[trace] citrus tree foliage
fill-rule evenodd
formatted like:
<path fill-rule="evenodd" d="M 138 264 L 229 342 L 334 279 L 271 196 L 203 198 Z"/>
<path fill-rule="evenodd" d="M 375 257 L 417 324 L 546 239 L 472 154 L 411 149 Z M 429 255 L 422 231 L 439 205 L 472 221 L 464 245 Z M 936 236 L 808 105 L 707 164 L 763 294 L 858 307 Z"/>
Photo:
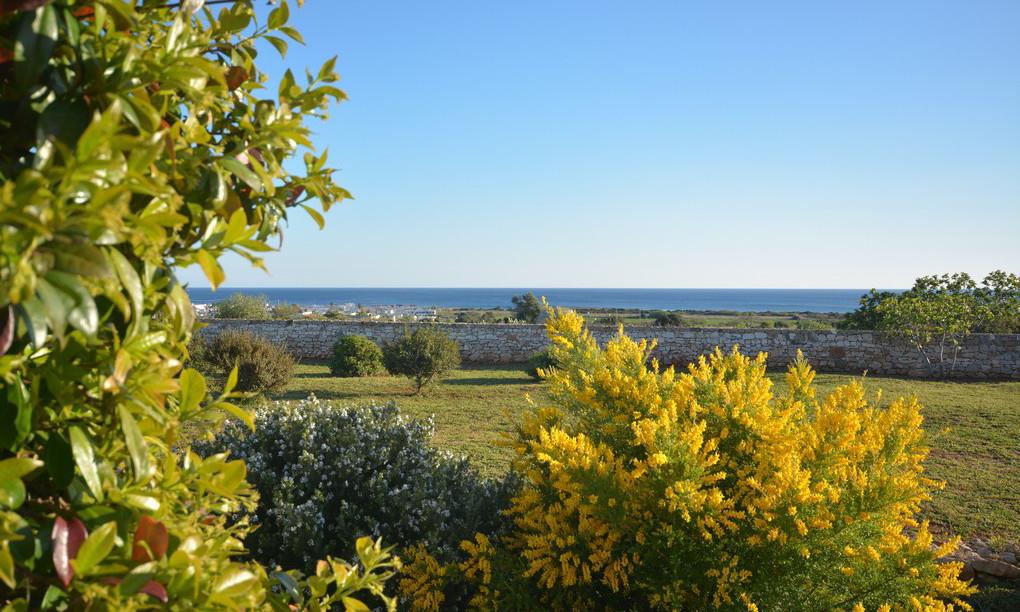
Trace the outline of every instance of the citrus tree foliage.
<path fill-rule="evenodd" d="M 198 264 L 215 287 L 225 279 L 217 258 L 231 250 L 258 265 L 293 207 L 304 207 L 319 221 L 322 215 L 307 205 L 313 198 L 326 208 L 348 195 L 331 178 L 325 155 L 312 151 L 305 117 L 322 115 L 331 101 L 343 99 L 331 61 L 301 83 L 288 71 L 272 91 L 255 65 L 256 53 L 274 46 L 281 52 L 301 35 L 287 25 L 289 7 L 281 3 L 259 21 L 249 0 L 203 9 L 201 0 L 171 3 L 160 0 L 11 0 L 0 5 L 0 382 L 0 598 L 18 609 L 48 607 L 128 609 L 162 603 L 202 609 L 300 606 L 315 609 L 343 601 L 360 587 L 376 592 L 395 562 L 371 540 L 357 542 L 358 566 L 325 559 L 308 579 L 237 560 L 249 525 L 226 517 L 255 506 L 244 463 L 220 453 L 204 458 L 179 446 L 181 426 L 190 420 L 230 413 L 247 420 L 250 416 L 231 403 L 232 376 L 223 394 L 212 398 L 201 375 L 182 366 L 194 321 L 188 297 L 174 275 L 174 268 Z M 303 169 L 291 171 L 281 164 L 305 146 Z"/>
<path fill-rule="evenodd" d="M 802 358 L 790 366 L 784 390 L 775 390 L 765 371 L 765 357 L 717 352 L 692 364 L 687 372 L 661 371 L 650 355 L 653 345 L 619 335 L 601 350 L 576 313 L 557 312 L 547 324 L 558 368 L 546 371 L 551 404 L 530 410 L 511 441 L 525 485 L 508 510 L 516 526 L 508 536 L 494 540 L 481 535 L 462 543 L 463 561 L 444 565 L 422 549 L 413 553 L 400 589 L 416 609 L 441 609 L 452 585 L 474 585 L 473 606 L 504 609 L 835 610 L 948 609 L 973 590 L 957 579 L 960 564 L 936 564 L 935 559 L 953 549 L 956 541 L 934 548 L 927 524 L 915 519 L 920 505 L 939 485 L 921 475 L 927 451 L 917 400 L 899 399 L 886 403 L 868 397 L 860 381 L 849 382 L 825 397 L 817 397 L 812 370 Z"/>

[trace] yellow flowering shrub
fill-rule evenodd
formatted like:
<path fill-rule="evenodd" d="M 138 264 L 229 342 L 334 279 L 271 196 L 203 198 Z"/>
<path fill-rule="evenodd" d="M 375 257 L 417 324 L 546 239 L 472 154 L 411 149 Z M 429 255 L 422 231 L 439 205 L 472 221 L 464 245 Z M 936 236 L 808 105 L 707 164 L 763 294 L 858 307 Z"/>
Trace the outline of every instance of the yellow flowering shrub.
<path fill-rule="evenodd" d="M 497 542 L 482 538 L 464 544 L 465 562 L 443 566 L 421 548 L 411 556 L 400 588 L 413 609 L 440 610 L 453 588 L 471 587 L 470 607 L 492 609 L 544 609 L 931 610 L 967 609 L 961 599 L 974 590 L 957 578 L 960 565 L 935 561 L 957 545 L 933 546 L 927 524 L 916 519 L 919 507 L 940 484 L 924 477 L 922 463 L 928 454 L 919 403 L 913 399 L 869 399 L 861 382 L 851 382 L 820 398 L 813 387 L 814 372 L 801 357 L 788 368 L 785 388 L 777 390 L 766 374 L 765 357 L 717 350 L 680 373 L 671 368 L 661 370 L 651 355 L 654 344 L 630 340 L 622 331 L 601 349 L 575 313 L 557 310 L 547 324 L 557 367 L 546 372 L 552 404 L 532 407 L 510 439 L 525 485 L 508 510 L 516 528 Z"/>

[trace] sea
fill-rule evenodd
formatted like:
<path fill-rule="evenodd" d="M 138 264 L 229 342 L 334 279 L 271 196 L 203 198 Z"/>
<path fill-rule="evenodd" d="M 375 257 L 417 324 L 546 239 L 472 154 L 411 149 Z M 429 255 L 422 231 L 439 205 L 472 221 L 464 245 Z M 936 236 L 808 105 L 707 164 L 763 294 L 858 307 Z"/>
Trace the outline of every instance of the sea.
<path fill-rule="evenodd" d="M 866 289 L 750 289 L 688 288 L 672 289 L 650 288 L 320 288 L 221 288 L 215 292 L 208 288 L 192 287 L 187 291 L 195 304 L 212 303 L 237 293 L 265 296 L 270 303 L 293 303 L 308 307 L 327 307 L 331 305 L 355 304 L 367 306 L 415 306 L 425 308 L 472 308 L 477 309 L 512 308 L 511 297 L 530 291 L 546 298 L 551 305 L 578 308 L 604 308 L 658 310 L 732 311 L 747 312 L 809 312 L 844 313 L 854 310 Z"/>

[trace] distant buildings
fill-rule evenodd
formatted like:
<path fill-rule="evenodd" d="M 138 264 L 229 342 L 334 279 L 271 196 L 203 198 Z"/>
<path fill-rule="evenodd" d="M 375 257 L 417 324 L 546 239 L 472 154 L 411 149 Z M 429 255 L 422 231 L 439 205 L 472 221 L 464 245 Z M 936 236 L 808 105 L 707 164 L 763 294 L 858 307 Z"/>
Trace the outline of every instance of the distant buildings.
<path fill-rule="evenodd" d="M 419 307 L 414 305 L 388 305 L 368 306 L 351 303 L 339 304 L 303 306 L 300 314 L 304 318 L 335 318 L 378 321 L 435 321 L 437 317 L 436 309 Z M 197 303 L 193 305 L 197 319 L 209 319 L 215 317 L 214 304 L 210 303 Z"/>

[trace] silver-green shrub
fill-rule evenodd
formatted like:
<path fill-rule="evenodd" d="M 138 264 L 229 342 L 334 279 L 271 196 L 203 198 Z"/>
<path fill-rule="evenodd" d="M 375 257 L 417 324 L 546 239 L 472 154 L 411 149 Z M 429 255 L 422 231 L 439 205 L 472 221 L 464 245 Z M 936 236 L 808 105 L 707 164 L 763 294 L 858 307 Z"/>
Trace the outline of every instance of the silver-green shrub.
<path fill-rule="evenodd" d="M 423 542 L 434 555 L 450 560 L 458 557 L 458 543 L 478 532 L 493 535 L 503 533 L 507 520 L 502 513 L 516 489 L 516 478 L 485 479 L 465 460 L 432 447 L 433 422 L 403 417 L 394 404 L 357 407 L 339 407 L 313 397 L 299 402 L 268 404 L 256 410 L 256 428 L 253 432 L 239 422 L 228 423 L 215 440 L 199 447 L 200 452 L 230 451 L 231 457 L 247 460 L 248 479 L 261 495 L 256 510 L 248 519 L 260 527 L 247 537 L 246 546 L 255 558 L 267 564 L 312 569 L 316 560 L 327 554 L 346 555 L 353 537 L 370 534 L 400 548 Z"/>

